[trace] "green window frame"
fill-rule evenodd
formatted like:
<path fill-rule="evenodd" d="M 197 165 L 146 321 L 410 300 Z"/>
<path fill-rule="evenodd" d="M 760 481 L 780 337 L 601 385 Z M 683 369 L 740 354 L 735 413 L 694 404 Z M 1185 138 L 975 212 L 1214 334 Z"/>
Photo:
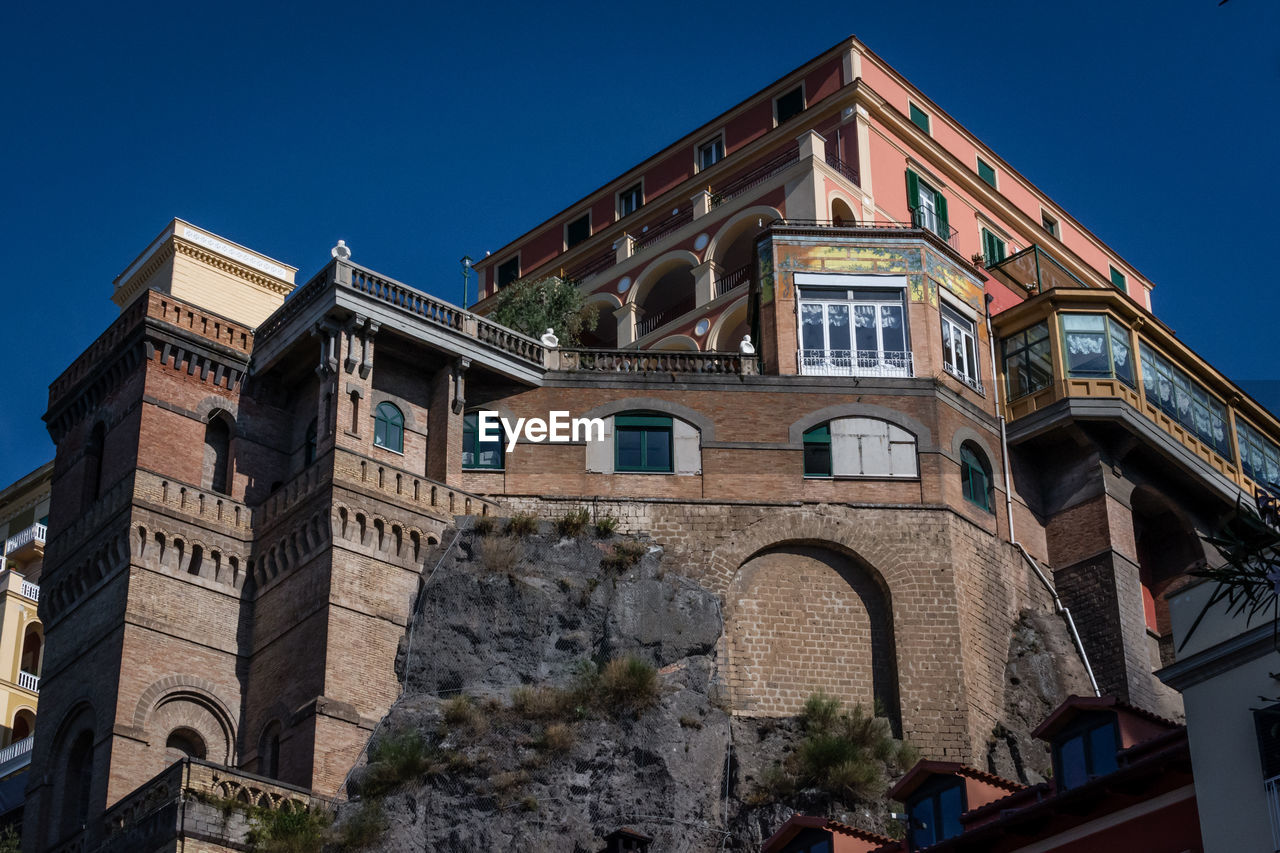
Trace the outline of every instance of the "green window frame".
<path fill-rule="evenodd" d="M 911 122 L 927 134 L 931 134 L 930 125 L 930 116 L 913 103 L 909 103 L 909 113 Z"/>
<path fill-rule="evenodd" d="M 1061 315 L 1063 358 L 1068 376 L 1076 378 L 1115 378 L 1136 389 L 1135 369 L 1129 329 L 1105 314 L 1070 312 Z"/>
<path fill-rule="evenodd" d="M 375 420 L 374 445 L 398 453 L 403 453 L 404 431 L 404 418 L 400 409 L 390 402 L 382 402 L 375 409 Z"/>
<path fill-rule="evenodd" d="M 467 470 L 503 470 L 505 466 L 505 449 L 500 429 L 500 438 L 495 441 L 481 441 L 479 435 L 479 412 L 474 411 L 463 414 L 463 448 L 462 469 Z"/>
<path fill-rule="evenodd" d="M 994 513 L 993 483 L 990 464 L 985 460 L 985 455 L 970 442 L 965 442 L 960 448 L 961 464 L 961 478 L 963 493 L 966 500 L 990 513 Z"/>
<path fill-rule="evenodd" d="M 982 226 L 981 234 L 984 257 L 988 266 L 1000 263 L 1006 256 L 1006 242 L 986 228 Z"/>
<path fill-rule="evenodd" d="M 1236 430 L 1241 467 L 1246 476 L 1258 484 L 1273 491 L 1280 490 L 1280 446 L 1268 439 L 1258 430 L 1236 415 Z"/>
<path fill-rule="evenodd" d="M 1127 292 L 1127 277 L 1113 266 L 1109 266 L 1110 276 L 1110 280 L 1115 287 L 1123 292 Z"/>
<path fill-rule="evenodd" d="M 1160 409 L 1211 447 L 1222 457 L 1229 460 L 1233 458 L 1228 433 L 1226 407 L 1212 395 L 1199 383 L 1142 339 L 1139 344 L 1143 390 L 1146 401 Z"/>
<path fill-rule="evenodd" d="M 1050 386 L 1053 380 L 1052 358 L 1048 322 L 1042 322 L 1005 338 L 1003 342 L 1003 360 L 1008 399 L 1015 399 Z"/>
<path fill-rule="evenodd" d="M 673 420 L 670 416 L 647 413 L 631 413 L 614 416 L 615 472 L 656 473 L 674 473 Z"/>
<path fill-rule="evenodd" d="M 828 422 L 814 427 L 805 432 L 803 436 L 803 448 L 804 476 L 808 478 L 829 478 L 833 476 L 830 426 Z"/>
<path fill-rule="evenodd" d="M 948 219 L 946 198 L 942 193 L 921 179 L 914 170 L 908 169 L 906 172 L 908 203 L 914 226 L 928 229 L 946 240 L 950 238 L 951 233 Z M 931 207 L 922 202 L 930 201 Z"/>
<path fill-rule="evenodd" d="M 995 168 L 979 157 L 977 160 L 977 173 L 980 179 L 993 188 L 997 188 L 997 181 Z"/>

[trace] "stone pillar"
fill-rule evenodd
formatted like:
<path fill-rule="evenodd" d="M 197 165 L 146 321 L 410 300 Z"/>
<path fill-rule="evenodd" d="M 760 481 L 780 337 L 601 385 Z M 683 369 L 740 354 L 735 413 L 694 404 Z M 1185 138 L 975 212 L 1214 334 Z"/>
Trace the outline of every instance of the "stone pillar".
<path fill-rule="evenodd" d="M 873 221 L 877 219 L 875 208 L 872 179 L 872 169 L 870 155 L 870 129 L 868 111 L 861 105 L 856 105 L 856 131 L 859 181 L 863 196 L 862 221 Z"/>
<path fill-rule="evenodd" d="M 693 218 L 696 220 L 710 212 L 712 208 L 712 197 L 709 189 L 705 189 L 691 198 L 693 209 Z"/>
<path fill-rule="evenodd" d="M 788 183 L 785 205 L 786 214 L 789 219 L 798 219 L 823 220 L 831 217 L 827 208 L 818 166 L 819 162 L 825 163 L 825 139 L 815 131 L 810 130 L 798 137 L 800 162 L 809 164 L 808 172 L 794 183 Z"/>
<path fill-rule="evenodd" d="M 634 302 L 627 302 L 613 312 L 617 322 L 617 347 L 627 347 L 636 341 L 636 324 L 642 312 Z"/>
<path fill-rule="evenodd" d="M 461 486 L 462 436 L 462 415 L 461 408 L 464 403 L 464 387 L 462 377 L 466 367 L 457 361 L 437 370 L 431 380 L 430 408 L 428 414 L 426 474 L 428 478 L 456 487 Z"/>
<path fill-rule="evenodd" d="M 710 302 L 714 297 L 714 285 L 717 272 L 716 265 L 713 260 L 708 260 L 694 267 L 692 271 L 695 278 L 695 306 L 700 307 Z"/>
<path fill-rule="evenodd" d="M 620 264 L 634 255 L 635 246 L 635 240 L 631 235 L 624 233 L 615 247 L 616 251 L 616 263 Z"/>

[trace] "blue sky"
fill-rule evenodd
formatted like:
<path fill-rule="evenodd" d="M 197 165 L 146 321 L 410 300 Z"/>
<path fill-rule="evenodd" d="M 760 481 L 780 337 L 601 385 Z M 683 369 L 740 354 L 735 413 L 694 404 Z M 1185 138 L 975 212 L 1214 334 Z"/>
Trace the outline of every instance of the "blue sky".
<path fill-rule="evenodd" d="M 846 36 L 855 34 L 1157 283 L 1155 312 L 1203 355 L 1237 380 L 1277 378 L 1271 351 L 1280 296 L 1267 253 L 1276 243 L 1280 4 L 1268 0 L 1165 0 L 1161 2 L 983 3 L 484 3 L 102 4 L 14 4 L 6 9 L 6 49 L 0 56 L 7 119 L 0 145 L 5 174 L 0 236 L 7 256 L 6 368 L 0 376 L 0 483 L 8 483 L 52 456 L 42 421 L 48 385 L 112 320 L 111 281 L 174 215 L 299 267 L 299 282 L 327 261 L 329 248 L 342 237 L 360 262 L 448 299 L 460 299 L 459 257 L 482 256 Z"/>

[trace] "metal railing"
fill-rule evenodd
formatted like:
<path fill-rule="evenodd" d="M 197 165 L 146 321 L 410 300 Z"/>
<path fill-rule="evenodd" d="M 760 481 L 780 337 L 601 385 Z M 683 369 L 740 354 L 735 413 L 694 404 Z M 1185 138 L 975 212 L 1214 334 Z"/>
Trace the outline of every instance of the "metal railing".
<path fill-rule="evenodd" d="M 985 393 L 983 383 L 977 378 L 966 375 L 959 370 L 944 362 L 944 368 L 947 373 L 965 384 L 980 394 Z"/>
<path fill-rule="evenodd" d="M 561 370 L 626 373 L 660 372 L 665 373 L 728 374 L 750 373 L 754 367 L 754 356 L 743 356 L 739 353 L 686 351 L 682 352 L 605 349 L 559 349 L 560 365 Z"/>
<path fill-rule="evenodd" d="M 607 245 L 603 250 L 584 260 L 577 266 L 565 271 L 564 278 L 574 281 L 581 282 L 587 278 L 615 264 L 617 255 L 616 249 Z"/>
<path fill-rule="evenodd" d="M 833 350 L 800 350 L 799 355 L 802 375 L 881 377 L 889 378 L 913 376 L 913 360 L 911 351 Z"/>
<path fill-rule="evenodd" d="M 23 580 L 20 586 L 20 593 L 25 597 L 35 602 L 39 602 L 40 591 L 40 587 L 36 584 Z"/>
<path fill-rule="evenodd" d="M 751 266 L 749 264 L 733 271 L 717 277 L 714 286 L 713 298 L 717 298 L 750 281 Z"/>
<path fill-rule="evenodd" d="M 40 523 L 34 523 L 14 536 L 8 538 L 5 543 L 4 554 L 7 555 L 20 548 L 34 541 L 44 544 L 47 537 L 47 526 Z"/>
<path fill-rule="evenodd" d="M 712 208 L 721 205 L 746 192 L 773 177 L 799 160 L 799 149 L 799 146 L 780 152 L 754 169 L 737 176 L 721 187 L 712 189 Z"/>
<path fill-rule="evenodd" d="M 659 223 L 655 225 L 646 226 L 646 230 L 639 234 L 632 235 L 634 241 L 633 250 L 637 251 L 652 244 L 669 233 L 693 221 L 693 210 L 690 206 L 682 213 L 678 212 Z"/>
<path fill-rule="evenodd" d="M 35 692 L 39 692 L 40 677 L 28 672 L 20 670 L 18 674 L 18 683 L 20 687 Z"/>
<path fill-rule="evenodd" d="M 943 240 L 953 249 L 957 249 L 955 239 L 959 231 L 952 227 L 934 211 L 917 207 L 911 210 L 913 225 L 918 228 L 922 228 L 933 233 Z"/>
<path fill-rule="evenodd" d="M 11 761 L 19 756 L 28 754 L 31 752 L 34 742 L 34 738 L 28 734 L 28 736 L 9 745 L 0 750 L 0 767 Z"/>
<path fill-rule="evenodd" d="M 637 338 L 643 337 L 663 325 L 680 316 L 693 310 L 694 305 L 691 301 L 682 303 L 644 317 L 637 321 Z"/>
<path fill-rule="evenodd" d="M 832 154 L 826 154 L 826 160 L 827 164 L 856 185 L 860 186 L 859 175 L 857 167 L 852 164 L 846 162 L 836 155 Z"/>

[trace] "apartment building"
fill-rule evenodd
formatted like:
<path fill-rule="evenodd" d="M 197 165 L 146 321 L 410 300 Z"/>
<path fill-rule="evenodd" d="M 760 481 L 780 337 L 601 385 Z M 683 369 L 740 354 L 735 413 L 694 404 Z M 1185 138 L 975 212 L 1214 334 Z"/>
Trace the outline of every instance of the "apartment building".
<path fill-rule="evenodd" d="M 483 297 L 472 312 L 355 262 L 341 243 L 321 270 L 296 289 L 294 267 L 176 219 L 115 279 L 119 318 L 51 384 L 47 424 L 57 446 L 40 611 L 48 641 L 25 842 L 27 850 L 142 849 L 135 819 L 145 803 L 185 795 L 179 777 L 195 766 L 210 791 L 253 790 L 254 803 L 335 793 L 399 688 L 393 665 L 424 564 L 456 516 L 533 512 L 552 517 L 584 504 L 662 542 L 691 576 L 723 598 L 728 702 L 736 714 L 794 715 L 814 689 L 880 709 L 931 760 L 972 764 L 985 752 L 1010 696 L 1005 671 L 1014 624 L 1025 610 L 1059 613 L 1091 681 L 1079 690 L 1108 693 L 1149 714 L 1179 717 L 1181 700 L 1151 674 L 1173 655 L 1165 595 L 1206 557 L 1198 536 L 1280 468 L 1280 423 L 1177 339 L 1151 312 L 1152 283 L 854 38 L 846 40 L 478 263 Z M 485 317 L 502 286 L 555 273 L 577 281 L 606 320 L 580 348 L 520 334 Z M 478 429 L 482 409 L 516 420 L 562 411 L 603 422 L 603 437 L 493 442 Z"/>

